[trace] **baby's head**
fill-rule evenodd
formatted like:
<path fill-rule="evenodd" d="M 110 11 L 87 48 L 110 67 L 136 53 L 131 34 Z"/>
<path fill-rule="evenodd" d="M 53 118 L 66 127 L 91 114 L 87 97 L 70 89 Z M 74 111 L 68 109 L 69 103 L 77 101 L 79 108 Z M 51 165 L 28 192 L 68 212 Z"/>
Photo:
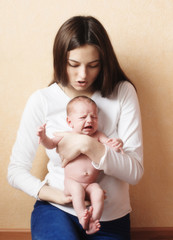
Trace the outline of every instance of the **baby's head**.
<path fill-rule="evenodd" d="M 98 123 L 98 108 L 95 102 L 91 99 L 85 96 L 79 96 L 74 98 L 68 103 L 67 108 L 67 122 L 68 124 L 73 130 L 74 131 L 78 133 L 87 135 L 91 135 L 97 131 Z"/>

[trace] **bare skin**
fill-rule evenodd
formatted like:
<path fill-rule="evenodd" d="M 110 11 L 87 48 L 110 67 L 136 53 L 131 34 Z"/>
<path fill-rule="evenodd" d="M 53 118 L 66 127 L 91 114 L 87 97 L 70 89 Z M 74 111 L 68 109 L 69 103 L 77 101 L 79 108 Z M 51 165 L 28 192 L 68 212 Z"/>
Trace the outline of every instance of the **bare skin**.
<path fill-rule="evenodd" d="M 92 234 L 96 232 L 100 229 L 100 225 L 99 220 L 101 216 L 103 210 L 104 202 L 104 192 L 96 182 L 96 180 L 100 172 L 92 166 L 91 161 L 86 155 L 80 154 L 78 157 L 68 163 L 65 168 L 65 192 L 64 190 L 66 196 L 72 196 L 73 205 L 78 217 L 80 223 L 88 234 Z M 93 111 L 93 107 L 91 104 L 86 108 L 85 104 L 81 103 L 76 106 L 77 111 L 73 110 L 72 116 L 66 118 L 69 125 L 72 129 L 78 133 L 85 134 L 97 139 L 100 142 L 108 145 L 113 148 L 117 151 L 122 151 L 122 147 L 123 143 L 120 139 L 109 139 L 102 133 L 97 130 L 97 107 Z M 56 138 L 51 139 L 46 136 L 45 124 L 43 126 L 39 128 L 38 135 L 40 138 L 40 142 L 47 148 L 51 149 L 56 147 L 66 133 L 56 133 Z M 87 209 L 85 205 L 85 199 L 86 197 L 90 199 L 92 208 Z"/>
<path fill-rule="evenodd" d="M 100 188 L 99 184 L 95 183 L 96 180 L 100 172 L 92 166 L 91 161 L 86 155 L 80 154 L 78 157 L 68 163 L 65 167 L 65 188 L 64 192 L 67 199 L 72 199 L 73 205 L 78 217 L 80 223 L 83 227 L 86 230 L 87 234 L 92 234 L 96 232 L 100 229 L 100 225 L 99 220 L 101 216 L 103 210 L 105 194 L 103 190 Z M 45 125 L 39 129 L 38 134 L 40 138 L 40 142 L 45 146 L 51 148 L 55 148 L 62 138 L 62 134 L 66 135 L 66 133 L 56 133 L 56 137 L 50 140 L 46 138 L 45 131 Z M 91 136 L 98 139 L 101 141 L 101 137 L 105 140 L 104 144 L 108 143 L 109 146 L 111 146 L 118 151 L 120 151 L 120 149 L 116 147 L 122 145 L 119 140 L 107 139 L 101 132 L 97 132 Z M 90 206 L 89 211 L 86 207 L 85 201 L 86 196 L 90 200 L 92 208 Z"/>

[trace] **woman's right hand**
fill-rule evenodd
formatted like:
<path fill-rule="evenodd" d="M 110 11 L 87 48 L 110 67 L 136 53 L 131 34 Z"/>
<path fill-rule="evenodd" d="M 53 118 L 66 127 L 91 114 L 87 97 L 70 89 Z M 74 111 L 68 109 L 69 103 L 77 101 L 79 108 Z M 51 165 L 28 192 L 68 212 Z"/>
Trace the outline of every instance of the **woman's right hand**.
<path fill-rule="evenodd" d="M 39 194 L 38 195 L 39 199 L 45 201 L 51 202 L 56 204 L 65 205 L 69 205 L 67 206 L 71 205 L 72 207 L 72 197 L 70 196 L 66 196 L 63 191 L 60 190 L 47 185 L 46 183 L 40 190 Z M 88 200 L 86 200 L 85 203 L 86 206 L 90 206 L 90 201 Z"/>
<path fill-rule="evenodd" d="M 70 196 L 65 196 L 64 192 L 58 189 L 45 184 L 40 190 L 40 191 L 38 195 L 39 199 L 45 201 L 51 202 L 56 204 L 65 205 L 72 203 L 72 197 Z"/>

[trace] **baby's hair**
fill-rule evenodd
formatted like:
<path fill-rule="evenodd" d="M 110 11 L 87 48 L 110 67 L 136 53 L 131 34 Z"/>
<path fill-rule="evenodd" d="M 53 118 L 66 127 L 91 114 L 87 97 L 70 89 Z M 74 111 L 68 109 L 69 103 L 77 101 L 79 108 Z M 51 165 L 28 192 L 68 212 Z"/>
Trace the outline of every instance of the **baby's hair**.
<path fill-rule="evenodd" d="M 67 105 L 67 109 L 66 107 L 67 111 L 67 115 L 69 115 L 71 111 L 72 107 L 73 105 L 74 107 L 73 103 L 74 104 L 77 102 L 84 102 L 84 101 L 89 103 L 95 105 L 96 109 L 97 107 L 97 106 L 95 102 L 90 98 L 86 96 L 76 96 L 78 97 L 74 97 L 72 100 L 71 99 Z"/>

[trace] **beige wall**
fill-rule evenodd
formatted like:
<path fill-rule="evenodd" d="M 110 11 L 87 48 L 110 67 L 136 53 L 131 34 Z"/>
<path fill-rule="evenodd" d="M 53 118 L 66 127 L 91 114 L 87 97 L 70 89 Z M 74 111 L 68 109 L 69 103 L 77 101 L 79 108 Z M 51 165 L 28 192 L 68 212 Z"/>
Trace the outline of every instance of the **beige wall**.
<path fill-rule="evenodd" d="M 68 18 L 77 14 L 93 15 L 101 21 L 108 31 L 122 68 L 136 85 L 140 102 L 143 122 L 145 174 L 141 182 L 136 186 L 131 187 L 131 196 L 133 209 L 132 222 L 132 227 L 168 227 L 173 226 L 173 193 L 172 189 L 173 179 L 173 167 L 172 150 L 173 140 L 172 136 L 173 130 L 173 115 L 172 110 L 173 102 L 172 98 L 173 82 L 173 1 L 169 0 L 77 0 L 36 0 L 0 0 L 0 109 L 1 113 L 0 122 L 0 170 L 0 228 L 29 228 L 31 210 L 35 200 L 23 193 L 10 187 L 6 180 L 7 168 L 12 146 L 14 142 L 21 115 L 27 99 L 30 94 L 37 89 L 48 85 L 52 77 L 52 46 L 55 34 L 60 25 Z M 35 168 L 34 174 L 40 177 L 44 177 L 46 159 L 43 149 L 40 148 L 34 164 Z"/>

